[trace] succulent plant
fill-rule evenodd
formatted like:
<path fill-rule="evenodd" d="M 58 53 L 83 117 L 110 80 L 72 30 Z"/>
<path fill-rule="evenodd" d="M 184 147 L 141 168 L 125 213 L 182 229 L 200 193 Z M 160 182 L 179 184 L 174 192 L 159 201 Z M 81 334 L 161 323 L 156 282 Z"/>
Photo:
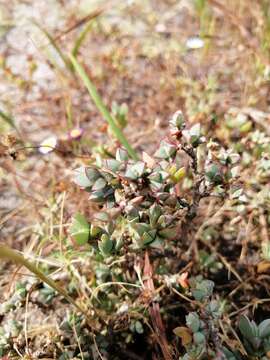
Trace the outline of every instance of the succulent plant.
<path fill-rule="evenodd" d="M 140 160 L 131 159 L 126 150 L 121 147 L 117 149 L 114 157 L 98 155 L 94 164 L 83 166 L 75 170 L 74 181 L 79 187 L 89 193 L 89 200 L 97 205 L 98 211 L 92 215 L 91 221 L 81 214 L 75 214 L 70 229 L 70 234 L 79 246 L 85 246 L 91 249 L 91 261 L 95 270 L 94 281 L 97 286 L 101 287 L 99 301 L 93 302 L 97 308 L 110 314 L 117 311 L 129 299 L 131 308 L 136 306 L 135 313 L 144 311 L 145 305 L 137 303 L 138 293 L 132 292 L 124 297 L 103 284 L 111 282 L 131 282 L 137 286 L 142 283 L 139 266 L 134 274 L 126 269 L 140 259 L 146 249 L 151 254 L 161 253 L 189 242 L 190 238 L 182 235 L 192 223 L 198 212 L 201 199 L 212 195 L 221 199 L 228 193 L 237 176 L 232 170 L 239 159 L 239 155 L 222 147 L 217 143 L 205 138 L 200 123 L 187 128 L 182 112 L 178 111 L 173 116 L 170 122 L 170 136 L 163 140 L 153 156 L 143 153 Z M 218 302 L 211 299 L 214 286 L 213 281 L 204 279 L 200 276 L 186 280 L 173 282 L 176 274 L 167 275 L 163 280 L 172 286 L 180 286 L 205 307 L 203 317 L 192 311 L 187 317 L 187 327 L 179 329 L 179 333 L 184 333 L 186 337 L 185 344 L 191 359 L 204 358 L 210 353 L 206 351 L 209 342 L 216 341 L 216 323 L 220 316 L 220 306 Z M 131 332 L 141 334 L 144 330 L 144 322 L 130 316 L 127 327 Z M 130 335 L 126 334 L 126 342 L 130 342 Z M 218 351 L 222 353 L 221 343 Z M 103 329 L 104 334 L 110 329 Z M 211 330 L 206 329 L 211 325 Z"/>
<path fill-rule="evenodd" d="M 241 315 L 239 323 L 239 329 L 243 337 L 243 343 L 246 350 L 249 355 L 256 356 L 263 356 L 269 354 L 270 348 L 270 319 L 263 320 L 258 326 L 254 321 L 250 321 L 246 315 Z"/>
<path fill-rule="evenodd" d="M 225 190 L 232 177 L 230 172 L 231 158 L 237 159 L 237 154 L 228 153 L 218 145 L 204 148 L 205 155 L 204 164 L 199 172 L 197 148 L 206 141 L 201 132 L 200 124 L 193 125 L 190 129 L 186 129 L 183 115 L 179 110 L 172 118 L 170 122 L 171 137 L 162 141 L 158 149 L 152 157 L 144 153 L 142 159 L 138 161 L 129 158 L 128 153 L 122 148 L 118 148 L 114 158 L 104 158 L 98 157 L 96 165 L 85 166 L 75 170 L 74 182 L 89 193 L 89 200 L 102 206 L 101 212 L 95 216 L 95 219 L 90 226 L 81 214 L 77 214 L 73 220 L 71 234 L 80 246 L 96 238 L 98 244 L 97 248 L 104 257 L 116 254 L 127 241 L 133 250 L 149 247 L 163 249 L 167 241 L 178 240 L 181 226 L 188 218 L 192 218 L 196 212 L 200 199 L 211 194 L 217 186 Z M 187 198 L 177 194 L 177 186 L 184 179 L 189 177 L 193 182 L 194 189 L 187 194 Z M 191 160 L 189 166 L 184 161 L 187 157 Z"/>
<path fill-rule="evenodd" d="M 250 321 L 245 315 L 241 315 L 239 322 L 239 329 L 243 339 L 244 348 L 247 354 L 234 349 L 229 349 L 224 346 L 220 346 L 221 342 L 219 338 L 219 332 L 217 320 L 221 318 L 223 305 L 214 299 L 208 302 L 206 307 L 206 311 L 200 311 L 200 315 L 196 312 L 190 312 L 186 317 L 186 323 L 187 327 L 180 327 L 175 329 L 174 332 L 177 336 L 181 338 L 182 343 L 186 349 L 186 353 L 181 359 L 185 360 L 200 359 L 206 360 L 210 358 L 232 360 L 245 360 L 260 359 L 265 360 L 269 358 L 270 344 L 270 319 L 263 320 L 258 326 L 254 321 Z"/>
<path fill-rule="evenodd" d="M 185 347 L 186 351 L 185 355 L 179 359 L 184 360 L 191 360 L 199 359 L 203 360 L 212 359 L 229 359 L 225 353 L 227 351 L 229 355 L 230 350 L 222 348 L 221 343 L 218 322 L 221 318 L 224 308 L 223 302 L 211 299 L 211 297 L 213 290 L 213 282 L 198 277 L 190 280 L 191 284 L 197 291 L 192 291 L 194 297 L 197 301 L 202 302 L 202 307 L 196 312 L 189 312 L 186 318 L 186 327 L 179 327 L 174 329 L 174 333 L 181 338 L 182 345 Z"/>

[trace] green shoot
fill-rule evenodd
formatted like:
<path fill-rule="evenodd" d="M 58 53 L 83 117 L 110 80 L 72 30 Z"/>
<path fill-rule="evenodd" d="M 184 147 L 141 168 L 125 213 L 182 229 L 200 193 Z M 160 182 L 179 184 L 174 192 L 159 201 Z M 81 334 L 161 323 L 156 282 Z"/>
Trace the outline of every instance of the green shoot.
<path fill-rule="evenodd" d="M 87 35 L 91 29 L 93 24 L 93 22 L 91 19 L 86 25 L 76 40 L 74 46 L 72 50 L 72 54 L 75 58 L 78 54 L 79 50 Z"/>
<path fill-rule="evenodd" d="M 72 63 L 76 71 L 82 80 L 95 104 L 102 115 L 108 123 L 111 129 L 115 136 L 126 149 L 131 157 L 135 160 L 139 159 L 136 153 L 129 143 L 125 136 L 121 130 L 116 124 L 115 120 L 105 105 L 97 91 L 95 86 L 86 73 L 82 66 L 71 53 L 70 58 Z"/>
<path fill-rule="evenodd" d="M 1 110 L 0 111 L 0 119 L 1 117 L 3 121 L 4 121 L 11 127 L 17 131 L 18 134 L 19 132 L 19 131 L 15 123 L 15 121 L 12 116 L 6 113 Z"/>
<path fill-rule="evenodd" d="M 59 56 L 69 71 L 73 72 L 73 68 L 71 65 L 70 61 L 57 44 L 55 40 L 48 31 L 41 26 L 41 25 L 36 22 L 33 22 L 46 37 L 51 45 Z"/>

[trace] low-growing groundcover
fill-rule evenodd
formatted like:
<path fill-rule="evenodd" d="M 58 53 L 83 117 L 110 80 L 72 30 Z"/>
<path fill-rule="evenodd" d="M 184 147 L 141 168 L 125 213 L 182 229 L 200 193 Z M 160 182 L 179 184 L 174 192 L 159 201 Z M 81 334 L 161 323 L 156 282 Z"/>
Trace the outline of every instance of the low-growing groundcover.
<path fill-rule="evenodd" d="M 80 212 L 74 215 L 66 240 L 67 251 L 77 251 L 73 256 L 86 258 L 90 269 L 85 280 L 92 296 L 75 299 L 82 309 L 82 313 L 69 311 L 58 328 L 62 344 L 54 354 L 57 359 L 217 359 L 268 359 L 270 354 L 270 330 L 268 274 L 270 256 L 267 230 L 269 218 L 269 137 L 258 129 L 251 132 L 252 123 L 247 120 L 238 127 L 233 128 L 228 118 L 227 131 L 220 139 L 211 135 L 218 133 L 218 123 L 214 120 L 207 125 L 186 124 L 182 112 L 178 110 L 170 120 L 170 132 L 152 156 L 143 152 L 137 161 L 131 158 L 123 147 L 102 154 L 98 153 L 92 161 L 74 171 L 74 183 L 89 194 L 89 200 L 95 210 L 90 218 Z M 14 339 L 22 329 L 22 325 L 13 320 L 9 329 L 2 329 L 0 349 L 2 355 L 15 356 L 16 348 Z M 1 306 L 2 315 L 11 312 L 17 304 L 24 303 L 29 293 L 24 284 L 20 284 L 14 296 Z M 48 286 L 39 283 L 40 294 L 46 304 L 51 304 L 57 293 Z M 256 168 L 252 177 L 245 174 L 256 158 Z M 67 288 L 70 296 L 75 297 L 74 288 L 71 283 Z M 229 149 L 226 144 L 229 137 L 237 139 Z"/>

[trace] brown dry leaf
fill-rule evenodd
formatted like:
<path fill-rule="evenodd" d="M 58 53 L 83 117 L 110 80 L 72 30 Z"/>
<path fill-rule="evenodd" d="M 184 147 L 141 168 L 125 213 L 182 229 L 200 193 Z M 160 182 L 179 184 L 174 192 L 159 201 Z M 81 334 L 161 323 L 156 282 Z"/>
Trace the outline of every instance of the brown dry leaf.
<path fill-rule="evenodd" d="M 12 147 L 18 143 L 20 141 L 12 134 L 5 134 L 7 135 L 3 136 L 1 140 L 3 145 L 8 147 Z"/>
<path fill-rule="evenodd" d="M 257 268 L 257 272 L 259 273 L 263 273 L 267 272 L 270 268 L 270 262 L 268 261 L 260 261 L 262 262 L 258 263 Z"/>
<path fill-rule="evenodd" d="M 178 281 L 180 285 L 184 288 L 188 288 L 189 287 L 188 278 L 188 274 L 189 276 L 188 272 L 185 272 L 181 274 Z"/>
<path fill-rule="evenodd" d="M 57 192 L 61 192 L 68 191 L 68 190 L 70 187 L 70 182 L 62 180 L 63 181 L 58 181 L 60 182 L 56 183 L 54 191 L 57 193 Z"/>
<path fill-rule="evenodd" d="M 17 138 L 13 135 L 11 134 L 7 134 L 3 136 L 1 136 L 0 141 L 0 157 L 2 156 L 6 156 L 16 152 L 16 151 L 13 147 L 19 142 Z"/>
<path fill-rule="evenodd" d="M 181 338 L 182 344 L 184 347 L 192 342 L 192 336 L 190 330 L 186 327 L 176 327 L 173 331 L 175 335 Z"/>
<path fill-rule="evenodd" d="M 100 131 L 98 132 L 105 133 L 106 133 L 108 129 L 108 125 L 106 124 L 101 125 L 98 129 Z"/>

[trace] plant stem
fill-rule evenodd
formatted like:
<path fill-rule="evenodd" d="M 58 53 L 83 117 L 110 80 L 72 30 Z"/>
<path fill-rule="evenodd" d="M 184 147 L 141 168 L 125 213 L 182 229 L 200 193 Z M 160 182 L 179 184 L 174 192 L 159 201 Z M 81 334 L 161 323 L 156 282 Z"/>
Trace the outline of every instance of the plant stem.
<path fill-rule="evenodd" d="M 114 119 L 105 105 L 97 91 L 95 86 L 90 79 L 82 66 L 71 53 L 70 58 L 72 63 L 76 71 L 82 80 L 95 104 L 102 115 L 108 123 L 111 129 L 115 136 L 126 149 L 131 157 L 135 160 L 138 160 L 138 157 L 135 151 L 131 146 L 125 136 L 121 130 L 116 124 Z"/>

